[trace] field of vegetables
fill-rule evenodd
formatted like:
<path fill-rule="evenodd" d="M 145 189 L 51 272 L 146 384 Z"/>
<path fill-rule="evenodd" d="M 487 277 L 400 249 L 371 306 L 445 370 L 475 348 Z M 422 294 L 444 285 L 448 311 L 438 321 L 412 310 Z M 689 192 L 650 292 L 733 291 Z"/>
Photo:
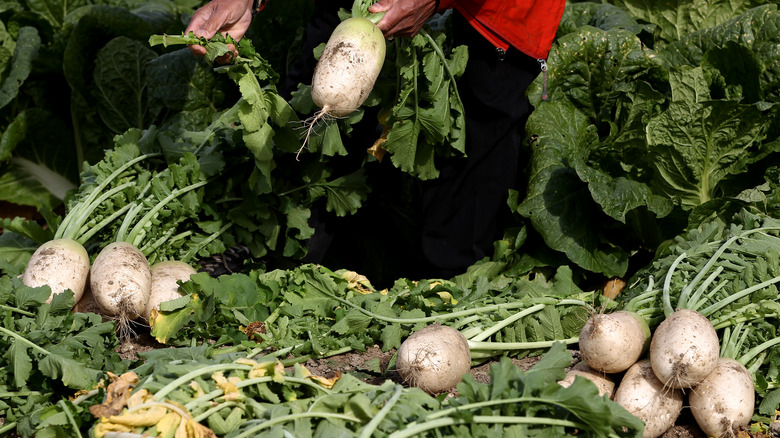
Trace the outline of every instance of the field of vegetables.
<path fill-rule="evenodd" d="M 201 0 L 0 0 L 0 437 L 418 437 L 575 436 L 598 437 L 780 437 L 780 9 L 777 2 L 753 0 L 670 1 L 640 0 L 568 1 L 546 70 L 528 90 L 534 109 L 526 125 L 524 182 L 506 198 L 513 220 L 492 254 L 453 278 L 428 278 L 418 268 L 417 220 L 420 184 L 437 177 L 440 159 L 464 154 L 464 110 L 455 85 L 468 62 L 468 48 L 450 45 L 448 12 L 433 17 L 417 37 L 386 40 L 386 58 L 372 91 L 357 111 L 307 127 L 317 108 L 309 85 L 285 88 L 287 70 L 299 53 L 313 1 L 273 0 L 257 15 L 245 39 L 198 40 L 181 34 Z M 455 349 L 432 345 L 408 371 L 399 350 L 410 335 L 437 324 L 458 333 L 468 371 L 443 389 L 420 383 L 431 359 Z M 607 353 L 590 353 L 597 317 L 625 314 L 640 327 L 634 347 L 617 343 L 625 337 L 606 331 Z M 669 328 L 671 320 L 695 311 L 706 324 L 698 343 L 664 343 L 669 334 L 695 330 Z M 660 348 L 682 357 L 707 354 L 711 365 L 694 381 L 694 367 L 677 366 L 661 378 Z M 329 226 L 334 236 L 321 264 L 307 260 L 315 223 Z M 58 278 L 45 277 L 64 241 L 85 274 L 74 282 L 78 268 L 60 268 Z M 141 267 L 146 292 L 124 296 L 128 289 L 102 290 L 125 281 L 127 266 Z M 649 399 L 632 408 L 626 382 L 651 388 Z M 102 255 L 128 249 L 135 261 L 116 269 Z M 724 365 L 741 372 L 742 388 L 716 380 Z M 182 261 L 186 270 L 159 280 L 155 268 Z M 359 0 L 341 18 L 365 15 L 369 1 Z M 164 282 L 168 295 L 155 303 L 151 285 Z M 714 423 L 705 421 L 698 405 L 715 406 Z M 238 50 L 229 63 L 216 62 L 233 42 Z M 204 44 L 206 58 L 195 57 L 185 44 Z M 606 391 L 595 386 L 593 376 L 609 378 Z M 732 408 L 734 419 L 716 416 Z"/>

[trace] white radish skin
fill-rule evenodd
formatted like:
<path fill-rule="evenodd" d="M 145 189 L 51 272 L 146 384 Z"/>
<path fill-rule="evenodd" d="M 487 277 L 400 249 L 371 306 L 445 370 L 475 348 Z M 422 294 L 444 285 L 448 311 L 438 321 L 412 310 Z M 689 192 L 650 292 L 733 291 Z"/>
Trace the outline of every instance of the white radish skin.
<path fill-rule="evenodd" d="M 719 340 L 716 331 L 708 319 L 698 312 L 687 309 L 678 309 L 661 322 L 653 334 L 649 356 L 655 374 L 665 385 L 675 388 L 690 388 L 697 385 L 707 377 L 717 364 L 720 352 Z"/>
<path fill-rule="evenodd" d="M 755 391 L 750 373 L 742 364 L 732 358 L 720 358 L 716 367 L 700 384 L 691 389 L 689 396 L 690 409 L 698 425 L 707 436 L 718 437 L 736 437 L 735 428 L 748 425 L 753 413 L 755 405 Z"/>
<path fill-rule="evenodd" d="M 436 323 L 411 334 L 401 345 L 397 353 L 396 368 L 401 378 L 410 385 L 415 386 L 431 394 L 438 394 L 449 390 L 455 387 L 469 370 L 471 363 L 471 357 L 468 343 L 461 333 L 450 327 Z"/>
<path fill-rule="evenodd" d="M 106 246 L 98 255 L 93 263 L 90 283 L 93 296 L 103 314 L 113 317 L 119 317 L 121 325 L 138 317 L 144 309 L 149 299 L 151 290 L 151 270 L 147 259 L 134 245 L 124 242 L 115 242 Z"/>
<path fill-rule="evenodd" d="M 151 266 L 151 270 L 152 280 L 150 297 L 145 307 L 142 317 L 148 321 L 153 309 L 158 311 L 161 303 L 181 297 L 178 281 L 187 282 L 191 275 L 198 272 L 186 262 L 171 260 L 156 263 Z"/>
<path fill-rule="evenodd" d="M 338 117 L 346 116 L 359 108 L 366 99 L 372 89 L 384 62 L 386 47 L 384 36 L 377 26 L 366 18 L 354 17 L 343 21 L 333 31 L 315 67 L 311 85 L 311 96 L 315 104 L 327 114 Z"/>
<path fill-rule="evenodd" d="M 24 284 L 31 287 L 50 286 L 51 294 L 46 302 L 50 303 L 54 295 L 69 289 L 74 292 L 74 298 L 76 302 L 80 300 L 84 292 L 90 269 L 90 260 L 87 252 L 81 244 L 71 239 L 55 239 L 42 244 L 34 253 L 29 260 L 22 278 Z"/>
<path fill-rule="evenodd" d="M 672 427 L 682 411 L 683 403 L 683 390 L 670 388 L 664 385 L 655 375 L 648 359 L 643 359 L 631 366 L 624 375 L 615 393 L 614 400 L 629 412 L 645 422 L 645 428 L 643 432 L 643 438 L 656 438 Z"/>
<path fill-rule="evenodd" d="M 585 378 L 593 382 L 598 389 L 601 396 L 606 396 L 611 399 L 613 398 L 616 386 L 610 375 L 597 371 L 588 366 L 583 360 L 575 365 L 566 373 L 566 377 L 557 383 L 564 387 L 569 387 L 578 376 Z"/>
<path fill-rule="evenodd" d="M 606 373 L 616 373 L 624 371 L 636 362 L 646 350 L 649 344 L 650 332 L 648 325 L 640 316 L 634 313 L 625 311 L 618 311 L 610 314 L 597 314 L 592 316 L 581 329 L 579 340 L 579 349 L 583 359 L 594 370 Z"/>

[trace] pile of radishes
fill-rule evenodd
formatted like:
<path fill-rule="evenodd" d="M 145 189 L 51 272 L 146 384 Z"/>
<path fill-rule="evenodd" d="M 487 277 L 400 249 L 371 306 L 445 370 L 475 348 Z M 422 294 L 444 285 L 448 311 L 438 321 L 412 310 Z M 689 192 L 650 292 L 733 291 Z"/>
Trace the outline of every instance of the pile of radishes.
<path fill-rule="evenodd" d="M 83 177 L 84 183 L 68 206 L 68 212 L 54 228 L 53 238 L 39 246 L 30 259 L 22 276 L 23 284 L 32 287 L 49 286 L 51 293 L 48 303 L 55 295 L 69 290 L 73 292 L 75 302 L 74 311 L 94 312 L 118 321 L 118 330 L 121 336 L 132 333 L 129 322 L 141 318 L 148 321 L 154 309 L 159 309 L 160 303 L 179 297 L 179 282 L 189 280 L 190 275 L 196 272 L 188 263 L 188 255 L 179 261 L 156 261 L 157 257 L 149 259 L 158 247 L 167 242 L 165 238 L 150 239 L 151 228 L 159 226 L 161 215 L 172 223 L 186 216 L 183 208 L 164 210 L 171 204 L 205 185 L 198 166 L 188 166 L 190 175 L 185 175 L 184 167 L 195 158 L 185 155 L 179 164 L 174 164 L 155 174 L 135 164 L 160 154 L 142 154 L 136 145 L 129 144 L 117 148 L 100 163 L 85 170 Z M 116 229 L 102 236 L 102 243 L 96 243 L 98 234 L 111 224 L 118 225 Z M 101 248 L 92 261 L 85 246 Z M 105 164 L 114 161 L 124 163 L 115 168 Z M 182 180 L 190 184 L 179 184 Z"/>
<path fill-rule="evenodd" d="M 22 278 L 25 285 L 33 287 L 48 285 L 52 291 L 48 302 L 57 294 L 70 290 L 74 293 L 75 311 L 91 311 L 118 320 L 120 333 L 124 334 L 129 322 L 140 317 L 148 321 L 154 309 L 159 309 L 160 303 L 180 297 L 179 282 L 187 281 L 196 271 L 187 263 L 180 261 L 162 261 L 150 266 L 148 260 L 138 248 L 128 242 L 114 242 L 104 247 L 90 266 L 88 253 L 80 243 L 70 239 L 57 239 L 40 246 L 30 259 Z"/>
<path fill-rule="evenodd" d="M 579 346 L 583 362 L 570 371 L 569 384 L 577 375 L 593 380 L 602 392 L 646 423 L 643 437 L 658 437 L 674 425 L 681 413 L 686 400 L 692 414 L 702 431 L 712 437 L 735 437 L 737 428 L 748 425 L 755 407 L 755 390 L 752 377 L 744 365 L 734 359 L 720 356 L 720 342 L 714 327 L 707 318 L 697 311 L 682 308 L 673 312 L 657 326 L 651 337 L 647 323 L 635 313 L 623 310 L 607 314 L 595 314 L 586 323 L 581 332 Z"/>

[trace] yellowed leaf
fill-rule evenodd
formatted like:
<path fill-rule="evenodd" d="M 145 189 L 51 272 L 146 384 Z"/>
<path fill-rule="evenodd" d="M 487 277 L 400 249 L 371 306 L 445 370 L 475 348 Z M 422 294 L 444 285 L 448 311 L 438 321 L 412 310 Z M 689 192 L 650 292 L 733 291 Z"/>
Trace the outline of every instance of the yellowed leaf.
<path fill-rule="evenodd" d="M 281 361 L 277 361 L 274 367 L 274 372 L 272 380 L 275 382 L 279 383 L 283 383 L 285 380 L 286 376 L 285 372 L 285 368 Z"/>
<path fill-rule="evenodd" d="M 442 300 L 444 302 L 448 304 L 455 305 L 459 302 L 458 301 L 454 299 L 450 293 L 445 291 L 440 291 L 442 292 L 437 292 L 437 294 Z"/>
<path fill-rule="evenodd" d="M 232 379 L 225 378 L 224 374 L 220 371 L 219 371 L 212 374 L 212 378 L 216 383 L 217 387 L 222 390 L 224 394 L 223 397 L 224 400 L 239 400 L 243 397 L 239 389 L 236 385 L 237 382 L 241 382 L 239 378 L 230 378 Z"/>
<path fill-rule="evenodd" d="M 92 405 L 89 409 L 91 414 L 97 418 L 115 415 L 121 412 L 127 404 L 127 401 L 132 390 L 138 383 L 139 379 L 136 373 L 132 372 L 125 373 L 120 376 L 115 375 L 114 373 L 108 372 L 109 379 L 111 382 L 106 390 L 106 399 L 104 403 L 97 405 Z"/>
<path fill-rule="evenodd" d="M 130 426 L 151 426 L 155 425 L 166 415 L 168 411 L 166 407 L 162 405 L 153 402 L 148 408 L 139 408 L 135 410 L 129 411 L 119 415 L 113 415 L 107 418 L 109 421 L 115 424 Z"/>
<path fill-rule="evenodd" d="M 168 412 L 156 425 L 156 429 L 160 438 L 173 438 L 182 418 L 178 413 L 172 412 Z"/>
<path fill-rule="evenodd" d="M 205 391 L 199 383 L 193 380 L 189 383 L 189 387 L 195 391 L 195 393 L 193 398 L 197 398 L 201 396 L 205 395 Z"/>
<path fill-rule="evenodd" d="M 321 386 L 327 389 L 332 389 L 341 376 L 340 371 L 332 378 L 325 378 L 327 377 L 312 375 L 306 377 L 314 381 Z"/>
<path fill-rule="evenodd" d="M 121 433 L 128 433 L 133 432 L 133 428 L 125 425 L 116 424 L 108 421 L 104 416 L 101 419 L 95 427 L 93 431 L 95 438 L 103 438 L 108 432 Z"/>
<path fill-rule="evenodd" d="M 386 153 L 386 149 L 383 147 L 387 140 L 386 134 L 384 134 L 374 142 L 371 147 L 367 148 L 367 153 L 375 157 L 380 163 Z"/>
<path fill-rule="evenodd" d="M 603 296 L 610 299 L 614 299 L 625 289 L 626 283 L 623 279 L 615 277 L 607 281 L 603 289 Z"/>
<path fill-rule="evenodd" d="M 212 430 L 190 418 L 180 423 L 175 432 L 174 438 L 216 438 L 217 436 Z"/>
<path fill-rule="evenodd" d="M 127 400 L 127 407 L 132 408 L 154 401 L 155 397 L 145 389 L 140 389 L 140 390 L 133 392 Z"/>
<path fill-rule="evenodd" d="M 253 366 L 248 375 L 249 378 L 255 378 L 273 375 L 276 364 L 276 362 L 272 361 L 266 361 L 258 363 L 259 362 L 249 361 L 249 364 Z"/>
<path fill-rule="evenodd" d="M 367 277 L 358 273 L 354 271 L 345 270 L 337 271 L 343 279 L 348 282 L 348 288 L 356 291 L 362 294 L 368 294 L 374 292 L 374 289 Z"/>

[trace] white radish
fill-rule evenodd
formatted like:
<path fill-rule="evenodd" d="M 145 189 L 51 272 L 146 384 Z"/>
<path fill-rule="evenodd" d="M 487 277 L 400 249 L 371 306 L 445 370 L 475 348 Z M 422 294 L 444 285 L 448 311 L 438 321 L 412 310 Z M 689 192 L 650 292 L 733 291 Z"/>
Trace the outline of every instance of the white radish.
<path fill-rule="evenodd" d="M 333 31 L 315 67 L 311 85 L 311 97 L 315 104 L 321 108 L 323 113 L 339 117 L 348 115 L 360 107 L 371 91 L 383 65 L 386 48 L 384 36 L 377 26 L 367 18 L 353 17 L 342 21 Z"/>
<path fill-rule="evenodd" d="M 733 359 L 724 357 L 719 359 L 716 368 L 698 385 L 691 389 L 689 396 L 690 409 L 698 425 L 707 436 L 718 437 L 727 437 L 736 436 L 735 428 L 748 425 L 755 408 L 755 391 L 750 373 L 741 363 Z"/>
<path fill-rule="evenodd" d="M 650 341 L 650 328 L 643 318 L 635 313 L 626 311 L 619 311 L 607 314 L 595 314 L 585 324 L 581 330 L 579 340 L 579 349 L 583 359 L 591 369 L 605 373 L 618 373 L 626 370 L 638 360 L 646 350 Z"/>
<path fill-rule="evenodd" d="M 655 375 L 648 359 L 644 359 L 637 362 L 626 371 L 615 393 L 614 400 L 616 402 L 629 412 L 645 422 L 645 428 L 643 432 L 643 438 L 656 438 L 672 427 L 682 411 L 683 403 L 683 390 L 666 387 Z"/>
<path fill-rule="evenodd" d="M 649 358 L 656 376 L 666 385 L 675 388 L 689 388 L 695 386 L 705 379 L 717 364 L 720 352 L 720 348 L 718 336 L 714 328 L 708 319 L 700 313 L 689 309 L 678 309 L 660 323 L 653 334 L 650 347 Z"/>
<path fill-rule="evenodd" d="M 151 271 L 147 258 L 133 245 L 126 242 L 113 242 L 105 247 L 98 255 L 93 263 L 90 283 L 93 297 L 104 315 L 119 318 L 120 334 L 127 330 L 129 322 L 139 316 L 145 308 L 151 294 Z"/>
<path fill-rule="evenodd" d="M 401 345 L 397 352 L 396 368 L 401 378 L 411 386 L 415 386 L 431 394 L 437 394 L 451 389 L 457 385 L 469 370 L 471 365 L 471 357 L 468 342 L 462 334 L 453 328 L 436 323 L 428 326 L 410 335 Z"/>
<path fill-rule="evenodd" d="M 54 239 L 43 244 L 33 253 L 27 265 L 22 278 L 24 284 L 31 287 L 50 286 L 51 294 L 46 303 L 50 302 L 55 295 L 70 289 L 74 294 L 74 298 L 77 303 L 82 297 L 89 274 L 90 262 L 88 254 L 84 247 L 76 241 L 71 239 Z"/>
<path fill-rule="evenodd" d="M 179 281 L 188 281 L 191 275 L 197 272 L 194 268 L 185 262 L 172 260 L 155 263 L 151 268 L 151 277 L 152 279 L 150 297 L 141 316 L 145 319 L 149 320 L 153 310 L 159 310 L 160 304 L 164 302 L 178 298 L 182 296 L 179 290 Z"/>
<path fill-rule="evenodd" d="M 307 128 L 304 143 L 301 149 L 305 148 L 312 131 L 320 120 L 332 117 L 345 117 L 359 108 L 369 95 L 383 66 L 386 50 L 386 43 L 382 32 L 371 20 L 361 17 L 352 17 L 341 22 L 333 31 L 315 67 L 311 84 L 311 95 L 313 102 L 321 109 L 306 121 Z"/>
<path fill-rule="evenodd" d="M 585 378 L 593 382 L 598 389 L 601 396 L 606 396 L 611 399 L 613 398 L 616 386 L 614 381 L 610 375 L 595 370 L 590 367 L 583 361 L 576 363 L 566 374 L 566 377 L 557 383 L 564 387 L 569 387 L 578 376 Z"/>

